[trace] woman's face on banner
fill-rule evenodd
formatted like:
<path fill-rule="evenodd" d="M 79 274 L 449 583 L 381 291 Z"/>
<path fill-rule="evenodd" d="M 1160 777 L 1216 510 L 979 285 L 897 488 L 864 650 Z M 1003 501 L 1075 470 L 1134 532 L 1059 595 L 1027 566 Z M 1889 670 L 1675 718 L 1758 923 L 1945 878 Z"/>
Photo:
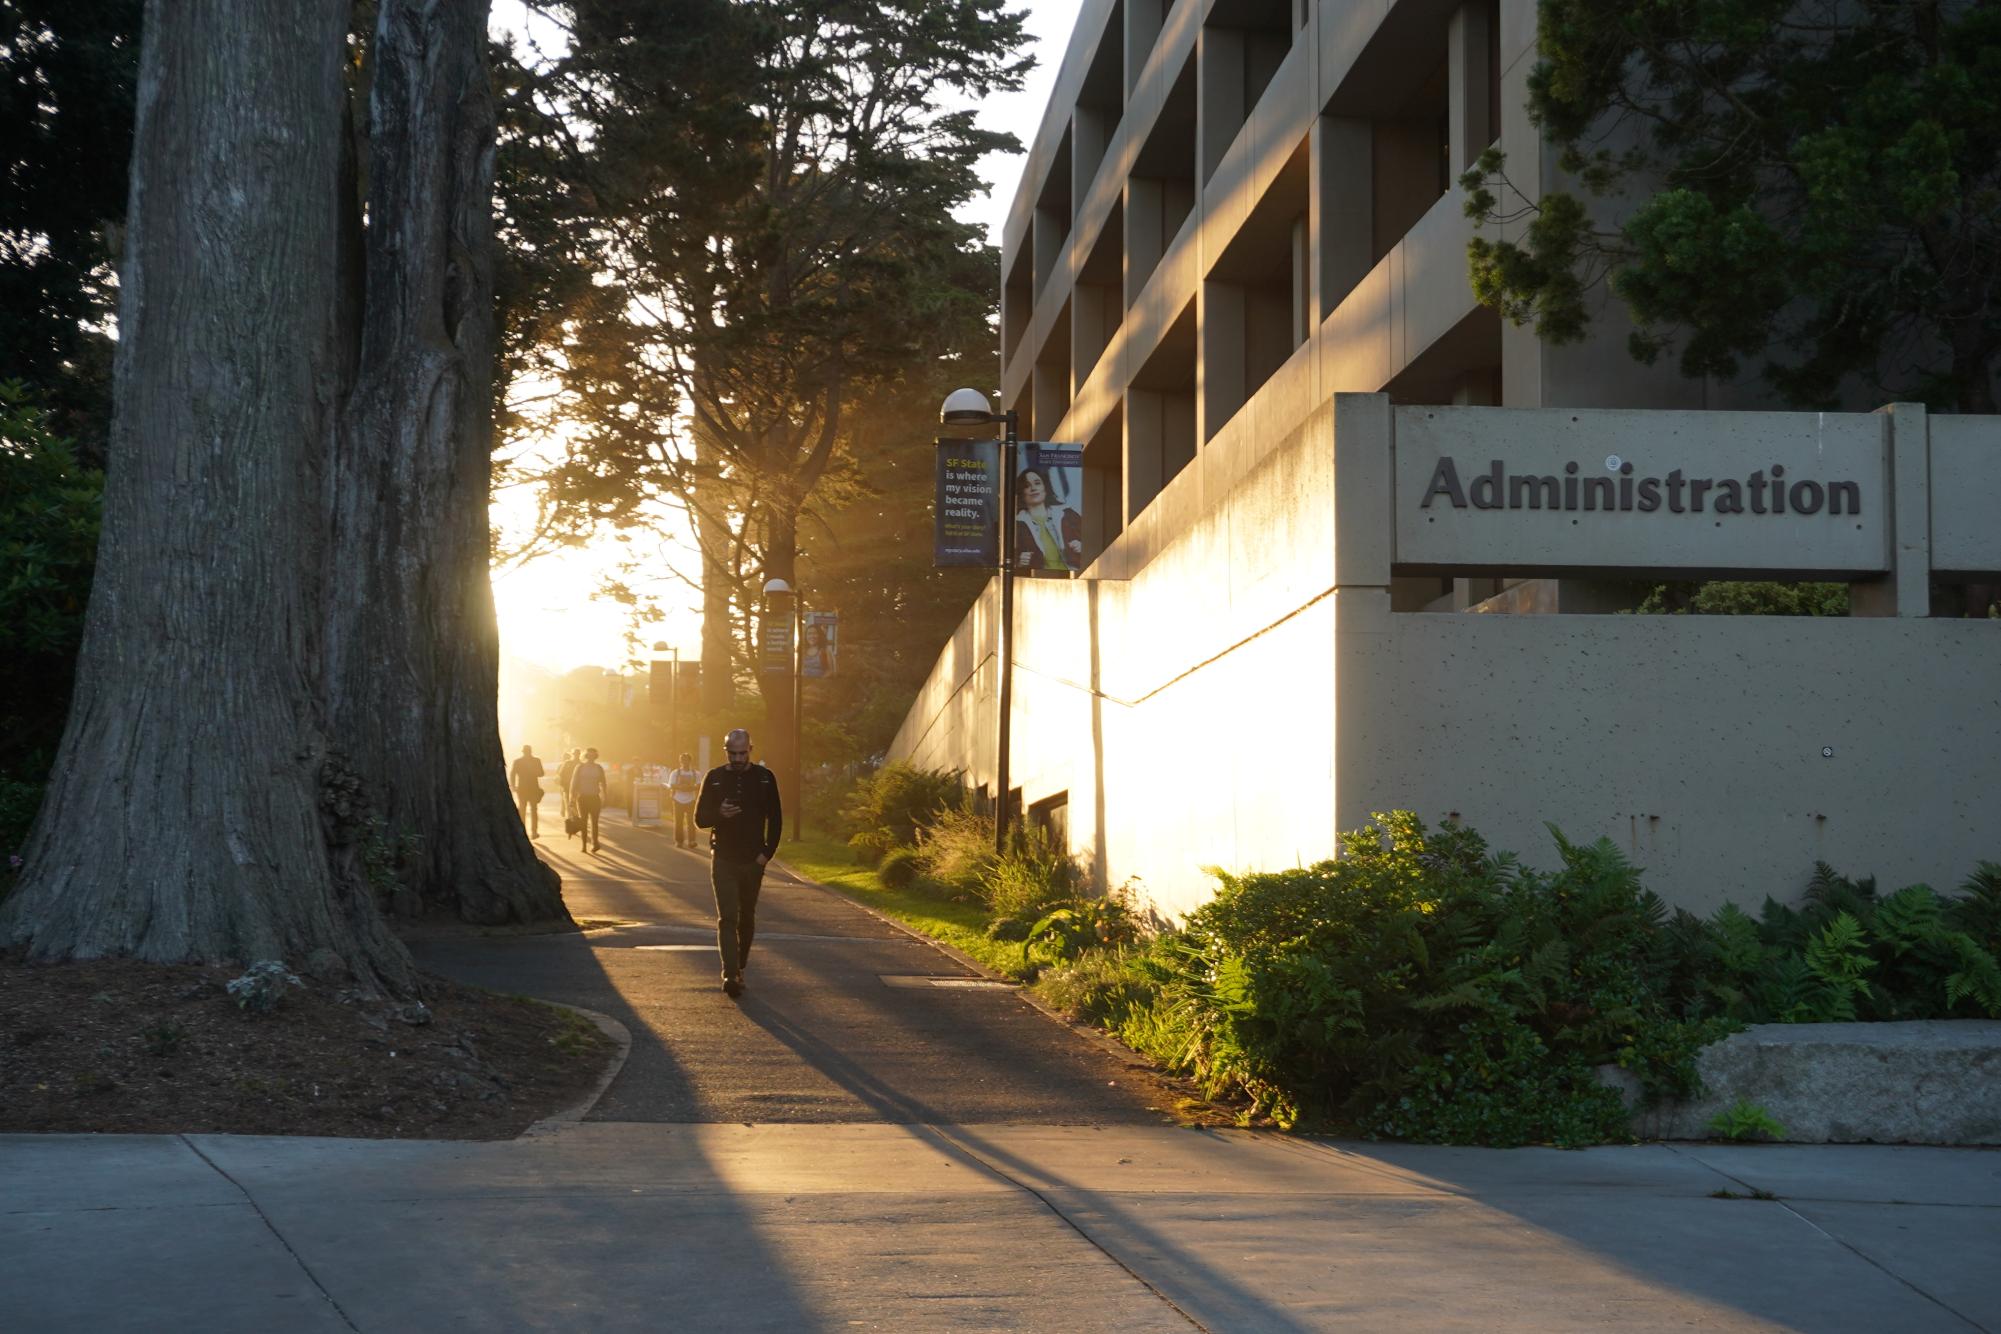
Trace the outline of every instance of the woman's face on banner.
<path fill-rule="evenodd" d="M 1032 471 L 1024 473 L 1022 477 L 1022 489 L 1023 501 L 1026 506 L 1032 508 L 1045 506 L 1047 497 L 1046 488 L 1040 476 Z"/>

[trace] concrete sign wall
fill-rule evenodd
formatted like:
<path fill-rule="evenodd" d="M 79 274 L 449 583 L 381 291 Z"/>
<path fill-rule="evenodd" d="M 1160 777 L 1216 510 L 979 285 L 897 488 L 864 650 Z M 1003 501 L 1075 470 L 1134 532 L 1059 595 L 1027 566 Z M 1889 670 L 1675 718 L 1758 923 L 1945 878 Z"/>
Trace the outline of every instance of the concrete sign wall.
<path fill-rule="evenodd" d="M 1964 574 L 2001 575 L 2001 450 L 1995 446 L 1996 423 L 1993 417 L 1945 415 L 1929 418 L 1929 474 L 1931 565 L 1935 570 Z"/>
<path fill-rule="evenodd" d="M 1398 574 L 1559 574 L 1569 572 L 1842 576 L 1889 570 L 1888 416 L 1851 414 L 1400 407 L 1394 413 L 1395 568 Z"/>
<path fill-rule="evenodd" d="M 1541 869 L 1558 862 L 1546 821 L 1577 842 L 1609 837 L 1669 903 L 1699 912 L 1796 896 L 1819 860 L 1893 888 L 1919 880 L 1947 888 L 1998 852 L 1992 795 L 2001 789 L 2001 624 L 1927 614 L 1934 574 L 2001 563 L 1994 480 L 2001 469 L 2001 418 L 1929 418 L 1916 404 L 1849 416 L 1394 408 L 1386 396 L 1335 394 L 1285 430 L 1222 429 L 1084 579 L 1025 581 L 1016 587 L 1011 775 L 1028 805 L 1065 797 L 1069 845 L 1104 886 L 1127 887 L 1139 907 L 1180 918 L 1215 891 L 1206 867 L 1273 870 L 1334 855 L 1336 833 L 1391 808 L 1462 822 Z M 1847 618 L 1461 614 L 1393 609 L 1392 567 L 1415 551 L 1477 569 L 1509 566 L 1474 542 L 1486 537 L 1519 566 L 1808 568 L 1854 571 L 1855 614 Z M 990 586 L 940 657 L 889 753 L 993 788 L 997 735 L 997 590 Z M 1505 507 L 1516 474 L 1580 481 L 1576 509 Z M 1587 467 L 1610 480 L 1611 507 L 1582 508 Z M 1833 485 L 1853 484 L 1839 515 L 1829 512 Z M 1501 508 L 1475 506 L 1489 495 L 1497 459 Z M 1770 483 L 1782 467 L 1785 512 L 1776 511 Z"/>

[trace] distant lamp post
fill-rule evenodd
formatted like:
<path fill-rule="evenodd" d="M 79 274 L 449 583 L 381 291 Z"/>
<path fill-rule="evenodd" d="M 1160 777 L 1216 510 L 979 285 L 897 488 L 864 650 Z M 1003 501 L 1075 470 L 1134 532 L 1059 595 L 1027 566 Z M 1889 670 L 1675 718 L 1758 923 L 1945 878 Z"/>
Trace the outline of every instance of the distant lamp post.
<path fill-rule="evenodd" d="M 679 740 L 677 687 L 679 676 L 678 647 L 671 646 L 666 640 L 653 643 L 649 682 L 652 703 L 656 721 L 662 710 L 664 695 L 664 709 L 668 722 L 667 728 L 668 748 L 677 765 Z"/>
<path fill-rule="evenodd" d="M 1011 813 L 1010 750 L 1012 675 L 1012 621 L 1015 560 L 1012 548 L 1014 475 L 1018 442 L 1018 418 L 1014 410 L 995 413 L 987 396 L 977 389 L 961 388 L 950 392 L 941 406 L 940 423 L 948 427 L 1005 425 L 1001 466 L 1002 478 L 998 541 L 1001 563 L 1001 608 L 998 638 L 999 706 L 997 777 L 998 793 L 995 811 L 995 844 L 997 852 L 1005 853 Z"/>
<path fill-rule="evenodd" d="M 783 795 L 791 813 L 795 840 L 803 836 L 803 759 L 802 755 L 803 681 L 800 658 L 804 601 L 784 578 L 771 578 L 763 586 L 767 641 L 766 656 L 760 665 L 765 672 L 781 669 L 789 672 L 792 710 L 792 725 L 782 782 L 789 780 L 790 792 Z M 768 641 L 775 607 L 790 602 L 791 616 L 786 623 L 788 641 L 781 661 L 775 667 Z"/>

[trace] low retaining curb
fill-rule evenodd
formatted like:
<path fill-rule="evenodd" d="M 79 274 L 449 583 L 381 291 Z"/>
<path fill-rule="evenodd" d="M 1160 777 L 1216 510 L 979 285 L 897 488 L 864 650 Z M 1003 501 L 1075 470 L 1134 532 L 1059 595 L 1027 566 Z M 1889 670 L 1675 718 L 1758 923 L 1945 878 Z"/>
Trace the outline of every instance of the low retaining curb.
<path fill-rule="evenodd" d="M 1707 1093 L 1695 1100 L 1638 1108 L 1638 1080 L 1611 1066 L 1603 1077 L 1627 1095 L 1636 1134 L 1651 1139 L 1713 1139 L 1710 1121 L 1740 1100 L 1759 1106 L 1785 1127 L 1785 1142 L 2001 1145 L 2001 1020 L 1948 1020 L 1887 1023 L 1787 1024 L 1754 1025 L 1702 1050 L 1696 1062 Z"/>

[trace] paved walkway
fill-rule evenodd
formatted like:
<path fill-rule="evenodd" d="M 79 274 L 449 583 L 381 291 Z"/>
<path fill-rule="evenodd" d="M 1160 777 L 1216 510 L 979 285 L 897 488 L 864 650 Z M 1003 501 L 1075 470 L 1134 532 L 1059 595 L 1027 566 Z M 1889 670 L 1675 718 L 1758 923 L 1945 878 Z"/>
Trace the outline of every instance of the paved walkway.
<path fill-rule="evenodd" d="M 493 1144 L 199 1137 L 0 1136 L 0 1330 L 41 1331 L 831 1330 L 1286 1331 L 1327 1329 L 1960 1331 L 1995 1327 L 2001 1295 L 2001 1154 L 1963 1150 L 1797 1147 L 1489 1151 L 1329 1144 L 1248 1133 L 1145 1127 L 585 1124 L 539 1139 Z M 1760 1188 L 1778 1201 L 1712 1197 Z"/>
<path fill-rule="evenodd" d="M 708 856 L 674 849 L 670 831 L 633 828 L 615 811 L 606 817 L 602 855 L 589 855 L 544 824 L 542 855 L 563 875 L 565 900 L 581 923 L 611 923 L 580 935 L 429 940 L 414 946 L 423 967 L 476 985 L 563 1001 L 609 1014 L 630 1028 L 635 1042 L 629 1063 L 591 1115 L 591 1120 L 669 1122 L 1168 1123 L 1181 1089 L 1158 1079 L 1146 1063 L 1055 1024 L 1007 988 L 996 988 L 946 953 L 873 916 L 841 896 L 774 868 L 764 882 L 746 994 L 734 1002 L 720 990 Z"/>
<path fill-rule="evenodd" d="M 635 1031 L 635 1056 L 592 1120 L 506 1144 L 199 1136 L 0 1136 L 0 1331 L 812 1330 L 1287 1331 L 1330 1329 L 1960 1331 L 2001 1326 L 2001 1152 L 1920 1148 L 1656 1145 L 1575 1152 L 1364 1145 L 1166 1126 L 1121 1060 L 1002 992 L 890 987 L 880 978 L 964 972 L 819 889 L 778 887 L 743 1009 L 713 989 L 713 956 L 640 944 L 691 944 L 704 928 L 699 863 L 637 831 L 615 833 L 597 879 L 572 889 L 577 912 L 633 924 L 580 939 L 428 943 L 432 966 L 616 1013 Z"/>

